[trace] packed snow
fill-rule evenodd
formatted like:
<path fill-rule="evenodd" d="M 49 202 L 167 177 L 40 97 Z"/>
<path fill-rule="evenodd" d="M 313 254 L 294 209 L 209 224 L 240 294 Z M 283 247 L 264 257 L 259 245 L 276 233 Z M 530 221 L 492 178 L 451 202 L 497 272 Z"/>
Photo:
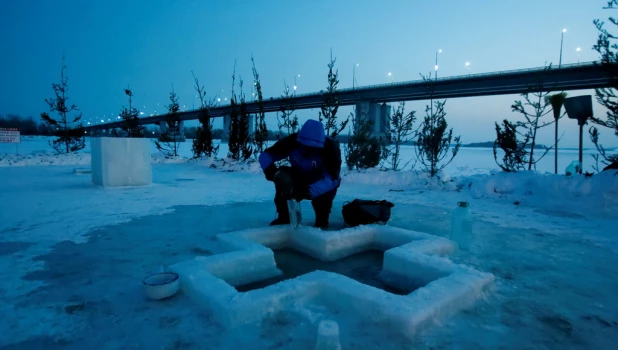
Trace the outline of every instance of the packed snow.
<path fill-rule="evenodd" d="M 318 325 L 285 310 L 260 322 L 231 329 L 226 328 L 205 308 L 200 308 L 183 292 L 164 301 L 149 301 L 144 294 L 141 279 L 164 266 L 227 251 L 214 236 L 223 233 L 267 226 L 275 214 L 272 183 L 265 181 L 256 162 L 236 163 L 225 160 L 190 160 L 189 144 L 184 142 L 180 159 L 166 159 L 153 149 L 151 186 L 105 188 L 94 186 L 90 174 L 74 174 L 75 168 L 90 168 L 90 148 L 71 156 L 52 155 L 44 138 L 24 138 L 17 151 L 15 145 L 0 145 L 0 263 L 3 282 L 0 286 L 0 313 L 7 315 L 0 324 L 0 347 L 78 349 L 95 348 L 122 349 L 127 348 L 314 349 Z M 612 349 L 618 340 L 618 303 L 616 299 L 618 267 L 618 176 L 616 171 L 567 177 L 553 174 L 553 157 L 543 161 L 536 171 L 509 174 L 497 171 L 490 150 L 464 149 L 439 178 L 431 178 L 419 171 L 392 172 L 373 169 L 360 172 L 345 172 L 331 217 L 331 225 L 342 227 L 341 206 L 353 198 L 389 200 L 395 204 L 389 226 L 449 238 L 450 215 L 458 201 L 468 201 L 474 217 L 474 240 L 469 250 L 449 256 L 450 261 L 495 275 L 494 288 L 469 309 L 437 322 L 412 339 L 360 318 L 331 314 L 338 321 L 342 349 L 540 348 L 581 349 Z M 576 151 L 560 152 L 561 171 L 578 156 Z M 303 218 L 308 223 L 313 222 L 311 206 L 303 201 Z M 584 170 L 590 171 L 591 156 L 584 158 Z M 306 312 L 323 315 L 330 311 L 322 308 Z M 222 144 L 220 155 L 227 153 Z"/>

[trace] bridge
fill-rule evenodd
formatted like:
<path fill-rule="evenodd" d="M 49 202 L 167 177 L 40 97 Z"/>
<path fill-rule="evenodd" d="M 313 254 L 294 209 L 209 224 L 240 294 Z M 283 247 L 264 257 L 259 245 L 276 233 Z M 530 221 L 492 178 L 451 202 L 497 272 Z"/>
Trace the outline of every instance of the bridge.
<path fill-rule="evenodd" d="M 613 78 L 618 72 L 618 64 L 602 64 L 598 62 L 584 62 L 586 63 L 563 65 L 558 68 L 550 66 L 545 67 L 437 78 L 428 82 L 423 80 L 400 82 L 350 88 L 339 89 L 336 93 L 340 106 L 348 106 L 363 102 L 370 104 L 407 101 L 500 95 L 525 93 L 535 91 L 562 91 L 591 89 L 617 86 Z M 283 107 L 293 105 L 296 110 L 319 108 L 326 97 L 324 90 L 319 92 L 293 95 L 289 98 L 269 98 L 262 100 L 263 112 L 277 112 Z M 122 127 L 123 121 L 85 126 L 87 132 Z M 210 109 L 211 117 L 230 116 L 232 109 L 230 105 L 220 105 Z M 140 118 L 139 125 L 157 124 L 165 121 L 166 115 Z M 183 111 L 179 115 L 180 121 L 195 120 L 199 118 L 199 110 Z M 260 112 L 259 102 L 248 102 L 245 107 L 250 114 Z"/>

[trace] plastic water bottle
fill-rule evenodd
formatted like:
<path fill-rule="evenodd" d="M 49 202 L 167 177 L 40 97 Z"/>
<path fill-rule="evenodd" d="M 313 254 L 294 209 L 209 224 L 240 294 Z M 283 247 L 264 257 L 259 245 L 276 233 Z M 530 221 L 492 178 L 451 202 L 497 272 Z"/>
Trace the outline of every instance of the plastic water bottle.
<path fill-rule="evenodd" d="M 302 222 L 302 211 L 301 213 L 300 203 L 293 199 L 291 199 L 287 201 L 288 210 L 290 219 L 290 223 L 293 228 L 296 228 L 300 226 Z"/>
<path fill-rule="evenodd" d="M 468 202 L 458 202 L 458 206 L 452 213 L 450 237 L 451 240 L 457 243 L 459 248 L 463 250 L 468 250 L 473 238 L 472 227 L 473 219 L 470 211 Z"/>

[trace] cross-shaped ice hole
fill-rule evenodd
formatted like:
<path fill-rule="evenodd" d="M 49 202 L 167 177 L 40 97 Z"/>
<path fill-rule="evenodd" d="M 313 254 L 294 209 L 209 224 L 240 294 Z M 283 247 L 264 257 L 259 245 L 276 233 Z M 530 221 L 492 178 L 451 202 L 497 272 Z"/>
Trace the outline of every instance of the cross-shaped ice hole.
<path fill-rule="evenodd" d="M 446 317 L 476 301 L 493 282 L 495 276 L 450 262 L 445 256 L 455 251 L 456 245 L 448 239 L 427 234 L 388 226 L 372 225 L 334 231 L 325 231 L 305 227 L 295 230 L 285 226 L 252 229 L 217 235 L 218 239 L 227 247 L 228 252 L 206 257 L 200 257 L 171 266 L 170 269 L 180 275 L 181 289 L 199 304 L 210 309 L 218 321 L 228 328 L 259 321 L 265 317 L 284 311 L 307 315 L 307 310 L 317 305 L 343 313 L 350 313 L 376 323 L 382 323 L 411 337 L 430 321 Z M 354 280 L 339 274 L 318 270 L 262 288 L 240 293 L 234 286 L 243 286 L 281 276 L 282 272 L 277 266 L 273 250 L 290 248 L 322 261 L 335 261 L 363 252 L 374 250 L 385 251 L 380 278 L 388 286 L 410 292 L 404 295 L 397 295 Z"/>

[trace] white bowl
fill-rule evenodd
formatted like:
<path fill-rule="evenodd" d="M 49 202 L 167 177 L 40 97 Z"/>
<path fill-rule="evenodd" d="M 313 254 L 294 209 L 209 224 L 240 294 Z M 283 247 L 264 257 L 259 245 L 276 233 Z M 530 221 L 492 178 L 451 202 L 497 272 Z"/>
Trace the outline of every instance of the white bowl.
<path fill-rule="evenodd" d="M 151 300 L 161 300 L 172 296 L 178 292 L 180 286 L 179 279 L 179 275 L 173 272 L 162 272 L 160 273 L 156 273 L 146 277 L 143 281 L 146 294 Z"/>

